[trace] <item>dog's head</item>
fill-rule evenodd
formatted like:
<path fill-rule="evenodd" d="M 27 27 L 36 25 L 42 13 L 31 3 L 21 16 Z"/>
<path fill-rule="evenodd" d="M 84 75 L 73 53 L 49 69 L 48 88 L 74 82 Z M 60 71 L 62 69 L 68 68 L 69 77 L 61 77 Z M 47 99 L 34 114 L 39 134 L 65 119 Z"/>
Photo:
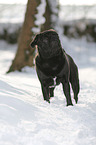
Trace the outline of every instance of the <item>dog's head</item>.
<path fill-rule="evenodd" d="M 34 45 L 37 45 L 38 51 L 40 55 L 44 58 L 49 58 L 55 56 L 59 54 L 61 49 L 61 46 L 58 34 L 55 32 L 57 31 L 55 31 L 51 29 L 52 30 L 48 30 L 43 32 L 36 35 L 31 43 L 31 46 L 32 48 L 36 46 Z"/>

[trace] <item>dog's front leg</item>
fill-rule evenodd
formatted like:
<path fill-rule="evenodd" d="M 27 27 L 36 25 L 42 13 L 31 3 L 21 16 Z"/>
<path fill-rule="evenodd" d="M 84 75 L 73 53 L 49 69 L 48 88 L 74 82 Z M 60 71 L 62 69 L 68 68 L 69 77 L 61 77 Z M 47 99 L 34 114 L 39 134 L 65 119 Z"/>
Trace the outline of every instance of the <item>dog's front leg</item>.
<path fill-rule="evenodd" d="M 51 87 L 53 88 L 49 88 L 50 93 L 50 97 L 54 97 L 54 88 L 56 87 Z"/>
<path fill-rule="evenodd" d="M 69 82 L 64 82 L 66 83 L 62 83 L 63 87 L 63 89 L 67 102 L 67 106 L 72 105 L 73 105 L 72 102 L 70 92 L 70 87 Z"/>
<path fill-rule="evenodd" d="M 50 102 L 50 101 L 49 98 L 50 100 L 49 93 L 49 88 L 48 87 L 41 84 L 42 91 L 44 100 L 46 100 L 49 104 Z"/>

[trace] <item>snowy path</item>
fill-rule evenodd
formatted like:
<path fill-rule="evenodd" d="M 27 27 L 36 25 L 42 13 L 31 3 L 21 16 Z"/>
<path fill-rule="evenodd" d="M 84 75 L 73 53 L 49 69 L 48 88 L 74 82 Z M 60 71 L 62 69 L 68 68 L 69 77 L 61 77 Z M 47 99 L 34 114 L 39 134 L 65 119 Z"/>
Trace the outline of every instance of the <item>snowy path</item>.
<path fill-rule="evenodd" d="M 39 82 L 36 75 L 35 69 L 25 68 L 22 73 L 17 72 L 8 74 L 9 75 L 4 75 L 4 72 L 9 68 L 10 62 L 14 55 L 14 51 L 7 51 L 3 48 L 0 52 L 1 56 L 0 57 L 0 71 L 1 69 L 0 78 L 0 145 L 96 145 L 96 55 L 96 51 L 94 46 L 91 50 L 86 48 L 83 50 L 81 45 L 80 51 L 72 50 L 74 46 L 70 45 L 70 50 L 68 53 L 72 54 L 80 69 L 79 69 L 81 89 L 79 96 L 79 103 L 76 105 L 73 99 L 74 107 L 66 107 L 65 97 L 63 94 L 61 86 L 57 87 L 55 91 L 55 97 L 51 99 L 51 104 L 49 104 L 43 100 Z M 14 49 L 17 46 L 11 46 L 2 42 L 2 47 L 9 47 Z M 77 46 L 74 41 L 75 48 Z M 87 57 L 86 55 L 87 52 Z"/>

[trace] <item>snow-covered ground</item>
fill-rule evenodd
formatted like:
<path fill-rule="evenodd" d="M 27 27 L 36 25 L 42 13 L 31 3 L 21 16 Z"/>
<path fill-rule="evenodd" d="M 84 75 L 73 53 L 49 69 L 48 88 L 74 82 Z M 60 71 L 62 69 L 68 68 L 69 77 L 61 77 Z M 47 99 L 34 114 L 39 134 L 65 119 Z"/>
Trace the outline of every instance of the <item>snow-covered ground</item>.
<path fill-rule="evenodd" d="M 74 106 L 66 107 L 66 102 L 65 97 L 63 93 L 61 85 L 55 88 L 55 97 L 51 99 L 51 103 L 49 104 L 43 100 L 42 94 L 39 82 L 34 68 L 25 67 L 21 73 L 17 72 L 6 74 L 14 56 L 16 51 L 17 45 L 12 45 L 8 44 L 4 41 L 0 41 L 0 145 L 96 145 L 96 43 L 88 43 L 84 38 L 79 40 L 68 39 L 62 35 L 62 31 L 59 27 L 59 31 L 61 42 L 62 40 L 62 45 L 66 51 L 73 57 L 79 69 L 80 83 L 81 89 L 79 95 L 79 101 L 77 105 L 72 98 Z M 1 24 L 0 31 L 3 30 L 3 23 L 9 23 L 7 22 L 16 23 L 22 23 L 24 19 L 25 7 L 24 5 L 0 5 L 0 9 L 1 11 L 0 16 L 0 20 Z M 68 10 L 68 8 L 63 12 L 61 6 L 60 19 L 67 20 L 79 17 L 80 18 L 85 16 L 85 13 L 83 13 L 84 8 L 87 16 L 86 17 L 96 18 L 95 11 L 96 5 L 91 7 L 88 11 L 83 6 L 80 10 L 76 9 L 72 10 L 70 6 Z M 74 13 L 70 13 L 73 11 Z M 73 95 L 71 91 L 72 97 Z"/>
<path fill-rule="evenodd" d="M 8 74 L 5 74 L 9 67 L 14 56 L 16 51 L 17 45 L 10 45 L 4 42 L 5 41 L 0 41 L 0 145 L 96 145 L 96 43 L 88 43 L 83 40 L 76 41 L 74 40 L 67 40 L 66 38 L 62 38 L 62 44 L 65 49 L 74 59 L 79 68 L 80 82 L 81 90 L 79 94 L 79 101 L 77 105 L 75 103 L 73 99 L 74 106 L 66 107 L 66 102 L 65 97 L 63 93 L 61 85 L 55 89 L 55 97 L 51 99 L 51 103 L 49 104 L 43 100 L 42 94 L 39 81 L 36 74 L 35 69 L 29 68 L 27 67 L 23 69 L 23 72 L 16 72 Z"/>

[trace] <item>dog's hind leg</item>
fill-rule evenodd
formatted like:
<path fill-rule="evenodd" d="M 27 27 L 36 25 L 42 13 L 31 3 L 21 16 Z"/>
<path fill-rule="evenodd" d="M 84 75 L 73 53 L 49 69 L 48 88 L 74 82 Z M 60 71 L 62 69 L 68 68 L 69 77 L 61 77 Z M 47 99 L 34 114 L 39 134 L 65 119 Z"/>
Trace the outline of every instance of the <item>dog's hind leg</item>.
<path fill-rule="evenodd" d="M 63 86 L 63 90 L 66 98 L 67 104 L 67 106 L 72 105 L 73 106 L 70 93 L 70 86 L 68 82 L 62 84 Z"/>
<path fill-rule="evenodd" d="M 78 102 L 78 98 L 79 88 L 79 80 L 77 79 L 78 80 L 74 79 L 76 80 L 71 80 L 72 89 L 74 93 L 74 97 L 76 104 Z"/>
<path fill-rule="evenodd" d="M 72 87 L 73 93 L 74 91 L 74 97 L 76 104 L 78 101 L 78 94 L 80 89 L 79 82 L 79 78 L 77 65 L 75 64 L 72 58 L 68 55 L 67 55 L 69 59 L 70 67 L 70 79 L 69 79 Z"/>
<path fill-rule="evenodd" d="M 73 68 L 71 68 L 70 79 L 71 84 L 73 92 L 74 92 L 74 97 L 76 104 L 78 101 L 78 94 L 80 89 L 79 82 L 78 70 L 76 66 L 75 64 Z"/>

